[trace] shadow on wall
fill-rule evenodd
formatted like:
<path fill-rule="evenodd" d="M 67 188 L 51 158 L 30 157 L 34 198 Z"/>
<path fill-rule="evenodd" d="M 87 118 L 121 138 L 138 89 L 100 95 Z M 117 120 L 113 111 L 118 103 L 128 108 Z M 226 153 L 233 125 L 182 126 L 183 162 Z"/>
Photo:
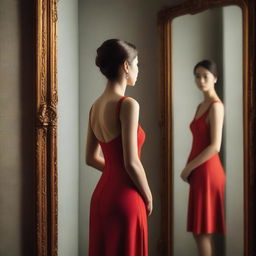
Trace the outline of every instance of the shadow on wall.
<path fill-rule="evenodd" d="M 20 195 L 21 205 L 20 213 L 21 221 L 20 238 L 22 247 L 21 255 L 27 256 L 28 255 L 36 255 L 36 209 L 35 198 L 36 191 L 35 154 L 35 108 L 36 104 L 35 99 L 35 72 L 36 68 L 35 55 L 35 45 L 36 39 L 35 28 L 36 24 L 35 15 L 35 1 L 30 0 L 25 2 L 19 2 L 19 22 L 20 26 L 19 30 L 20 34 L 20 62 L 19 67 L 20 71 L 20 90 L 19 94 L 20 98 L 20 111 L 21 115 L 20 124 L 21 132 L 20 130 L 21 140 L 21 164 L 20 168 L 21 174 L 21 197 Z"/>

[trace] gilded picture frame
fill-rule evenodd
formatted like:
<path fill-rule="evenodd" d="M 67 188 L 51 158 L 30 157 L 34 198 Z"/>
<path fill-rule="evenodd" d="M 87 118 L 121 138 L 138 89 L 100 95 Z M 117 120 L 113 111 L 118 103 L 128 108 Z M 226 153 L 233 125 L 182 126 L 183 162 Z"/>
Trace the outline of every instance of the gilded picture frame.
<path fill-rule="evenodd" d="M 57 204 L 58 200 L 57 171 L 57 105 L 58 101 L 57 84 L 57 70 L 56 66 L 57 38 L 57 0 L 37 0 L 35 5 L 36 21 L 36 61 L 35 59 L 36 67 L 36 107 L 36 125 L 35 123 L 36 143 L 35 147 L 36 153 L 36 233 L 36 251 L 38 256 L 53 256 L 57 255 L 58 220 L 58 213 Z"/>

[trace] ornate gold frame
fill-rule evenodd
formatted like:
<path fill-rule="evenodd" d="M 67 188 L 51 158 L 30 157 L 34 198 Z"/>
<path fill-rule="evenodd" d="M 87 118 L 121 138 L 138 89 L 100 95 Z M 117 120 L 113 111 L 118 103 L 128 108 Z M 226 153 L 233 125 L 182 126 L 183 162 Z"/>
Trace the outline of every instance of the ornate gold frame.
<path fill-rule="evenodd" d="M 36 244 L 36 252 L 38 256 L 50 256 L 57 255 L 57 145 L 56 141 L 57 131 L 57 103 L 58 99 L 57 94 L 56 48 L 56 33 L 57 11 L 57 5 L 56 0 L 37 0 L 36 3 L 36 88 Z"/>
<path fill-rule="evenodd" d="M 163 164 L 162 215 L 162 236 L 160 248 L 160 255 L 172 255 L 173 247 L 173 193 L 172 189 L 173 185 L 172 168 L 172 149 L 173 145 L 172 132 L 172 80 L 171 45 L 172 41 L 171 26 L 172 21 L 175 17 L 187 14 L 195 14 L 210 8 L 231 5 L 237 5 L 241 7 L 243 15 L 243 67 L 244 103 L 243 107 L 244 115 L 244 256 L 254 255 L 256 251 L 256 246 L 255 242 L 256 234 L 256 181 L 255 183 L 256 152 L 255 147 L 256 143 L 256 104 L 255 100 L 256 92 L 256 57 L 255 46 L 256 42 L 255 38 L 256 32 L 255 20 L 256 16 L 256 1 L 252 0 L 190 0 L 176 6 L 163 8 L 158 14 L 158 25 L 160 37 L 161 51 L 161 78 L 160 85 L 161 109 L 160 124 L 162 132 L 162 148 Z"/>

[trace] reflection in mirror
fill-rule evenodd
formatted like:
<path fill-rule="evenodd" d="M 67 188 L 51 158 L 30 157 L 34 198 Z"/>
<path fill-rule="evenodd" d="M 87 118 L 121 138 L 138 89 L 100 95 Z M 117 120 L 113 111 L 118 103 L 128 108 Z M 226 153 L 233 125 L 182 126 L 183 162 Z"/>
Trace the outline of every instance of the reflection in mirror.
<path fill-rule="evenodd" d="M 227 232 L 225 236 L 214 234 L 215 251 L 216 255 L 237 256 L 243 255 L 243 176 L 243 109 L 242 56 L 242 13 L 240 8 L 236 6 L 229 6 L 220 8 L 215 8 L 193 15 L 184 15 L 174 19 L 171 26 L 172 36 L 172 67 L 173 135 L 173 175 L 174 189 L 173 193 L 174 205 L 173 221 L 174 227 L 173 255 L 181 255 L 186 256 L 197 255 L 197 249 L 192 234 L 186 231 L 189 186 L 180 179 L 180 174 L 185 165 L 191 148 L 192 136 L 189 125 L 194 116 L 197 105 L 203 101 L 202 94 L 197 88 L 194 81 L 193 68 L 196 63 L 204 59 L 213 59 L 217 64 L 219 75 L 218 82 L 215 88 L 225 107 L 225 115 L 221 150 L 220 155 L 226 175 L 225 198 L 225 215 Z"/>

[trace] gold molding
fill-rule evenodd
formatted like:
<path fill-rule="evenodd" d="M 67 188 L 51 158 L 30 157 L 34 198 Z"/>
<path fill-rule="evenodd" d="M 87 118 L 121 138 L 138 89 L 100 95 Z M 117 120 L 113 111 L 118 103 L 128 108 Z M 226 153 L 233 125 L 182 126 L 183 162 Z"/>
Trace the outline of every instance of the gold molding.
<path fill-rule="evenodd" d="M 37 0 L 36 3 L 36 116 L 36 192 L 36 250 L 38 256 L 53 256 L 57 255 L 57 204 L 58 197 L 57 188 L 57 144 L 56 140 L 57 134 L 57 105 L 58 101 L 57 92 L 56 46 L 56 34 L 57 12 L 57 5 L 56 0 Z"/>
<path fill-rule="evenodd" d="M 244 255 L 249 256 L 254 255 L 256 248 L 254 241 L 256 236 L 256 177 L 255 173 L 256 159 L 256 114 L 256 83 L 255 79 L 256 73 L 256 52 L 254 46 L 256 42 L 255 36 L 256 28 L 255 22 L 256 14 L 256 1 L 252 0 L 189 0 L 181 4 L 170 7 L 166 7 L 159 11 L 158 16 L 158 27 L 160 38 L 161 68 L 160 93 L 161 101 L 161 108 L 159 124 L 161 129 L 162 135 L 161 141 L 163 178 L 162 183 L 162 224 L 160 251 L 160 255 L 168 256 L 173 255 L 173 204 L 172 151 L 173 144 L 172 139 L 172 88 L 171 73 L 172 67 L 171 58 L 172 40 L 171 25 L 172 21 L 175 17 L 187 14 L 195 14 L 210 8 L 232 5 L 237 5 L 241 7 L 243 15 L 243 70 L 244 102 L 243 106 L 244 118 Z"/>

